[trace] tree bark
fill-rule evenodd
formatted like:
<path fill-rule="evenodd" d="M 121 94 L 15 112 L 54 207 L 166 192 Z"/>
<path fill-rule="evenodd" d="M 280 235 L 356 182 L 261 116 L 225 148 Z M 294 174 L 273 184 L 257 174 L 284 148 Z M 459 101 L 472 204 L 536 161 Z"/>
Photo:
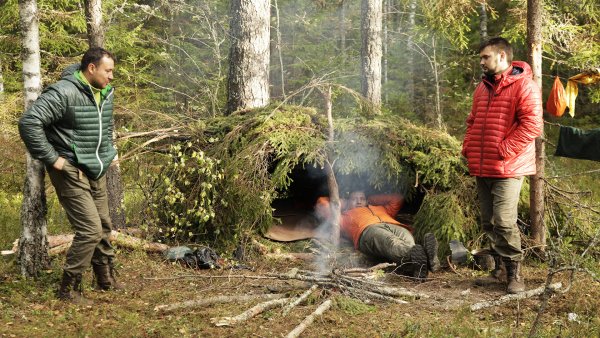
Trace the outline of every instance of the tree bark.
<path fill-rule="evenodd" d="M 479 21 L 480 35 L 480 41 L 482 42 L 486 40 L 487 40 L 488 36 L 487 32 L 488 20 L 487 12 L 486 10 L 487 6 L 485 1 L 481 1 L 479 5 L 479 15 L 480 23 Z"/>
<path fill-rule="evenodd" d="M 88 41 L 90 47 L 104 47 L 104 29 L 102 19 L 102 0 L 84 0 L 87 31 Z"/>
<path fill-rule="evenodd" d="M 372 113 L 379 113 L 381 102 L 381 87 L 382 65 L 382 0 L 362 0 L 361 13 L 361 31 L 362 37 L 361 60 L 361 80 L 362 94 L 372 106 Z"/>
<path fill-rule="evenodd" d="M 3 72 L 2 63 L 2 59 L 0 56 L 0 99 L 1 99 L 4 92 L 4 85 Z"/>
<path fill-rule="evenodd" d="M 276 16 L 276 30 L 277 44 L 276 46 L 278 53 L 280 68 L 281 86 L 281 90 L 282 100 L 286 100 L 285 85 L 285 76 L 283 60 L 282 53 L 282 37 L 280 27 L 280 17 L 278 4 L 277 0 L 274 0 L 274 5 Z"/>
<path fill-rule="evenodd" d="M 40 271 L 46 268 L 49 264 L 46 215 L 47 210 L 44 179 L 45 171 L 44 165 L 40 161 L 33 159 L 28 152 L 26 158 L 27 167 L 23 195 L 23 202 L 21 208 L 21 223 L 22 229 L 19 244 L 19 253 L 18 258 L 22 275 L 26 277 L 36 277 Z M 27 110 L 37 98 L 41 92 L 42 84 L 40 65 L 39 30 L 38 12 L 36 0 L 19 0 L 19 10 L 22 39 L 22 52 L 25 110 Z"/>
<path fill-rule="evenodd" d="M 536 150 L 536 160 L 537 174 L 531 177 L 530 188 L 530 207 L 531 229 L 532 238 L 537 246 L 544 252 L 546 241 L 546 229 L 544 221 L 545 206 L 544 195 L 544 190 L 545 152 L 543 138 L 543 128 L 542 131 L 542 136 L 537 138 L 535 142 Z M 531 66 L 533 73 L 533 79 L 537 83 L 541 91 L 542 82 L 542 0 L 527 0 L 527 33 L 528 61 Z"/>
<path fill-rule="evenodd" d="M 340 51 L 345 58 L 346 52 L 346 19 L 347 1 L 345 0 L 341 0 L 340 4 L 339 21 L 339 31 L 340 47 Z"/>
<path fill-rule="evenodd" d="M 416 10 L 417 4 L 416 0 L 410 0 L 409 7 L 408 31 L 407 46 L 408 49 L 407 52 L 408 79 L 407 83 L 408 101 L 412 107 L 415 107 L 415 56 L 414 38 L 416 22 Z"/>
<path fill-rule="evenodd" d="M 327 156 L 327 160 L 325 164 L 330 202 L 331 216 L 331 231 L 330 236 L 332 245 L 337 249 L 339 245 L 340 231 L 340 226 L 341 204 L 339 196 L 339 189 L 333 168 L 334 158 L 334 150 L 335 138 L 334 127 L 332 113 L 332 102 L 331 87 L 329 86 L 324 93 L 326 108 L 326 112 L 328 123 L 328 141 L 329 147 Z"/>
<path fill-rule="evenodd" d="M 269 96 L 270 20 L 270 0 L 232 0 L 231 5 L 231 13 L 230 34 L 232 41 L 230 51 L 229 65 L 228 96 L 227 112 L 231 113 L 237 110 L 263 107 L 269 104 Z"/>

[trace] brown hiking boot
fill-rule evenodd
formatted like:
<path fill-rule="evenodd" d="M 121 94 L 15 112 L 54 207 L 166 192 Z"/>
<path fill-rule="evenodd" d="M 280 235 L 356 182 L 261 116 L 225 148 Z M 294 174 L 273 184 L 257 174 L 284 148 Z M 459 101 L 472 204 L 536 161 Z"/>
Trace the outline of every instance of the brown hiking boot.
<path fill-rule="evenodd" d="M 420 245 L 417 244 L 411 248 L 409 252 L 409 258 L 412 265 L 412 276 L 418 280 L 423 280 L 427 278 L 428 274 L 428 270 L 427 266 L 428 262 L 427 255 L 424 248 Z"/>
<path fill-rule="evenodd" d="M 502 259 L 498 254 L 492 255 L 494 260 L 495 266 L 488 276 L 483 277 L 475 279 L 474 283 L 478 286 L 487 286 L 496 284 L 500 284 L 506 281 L 506 269 L 504 263 Z"/>
<path fill-rule="evenodd" d="M 429 270 L 432 272 L 438 271 L 441 265 L 438 256 L 438 249 L 439 245 L 433 233 L 430 232 L 425 234 L 423 242 L 423 246 L 427 256 Z"/>
<path fill-rule="evenodd" d="M 521 275 L 521 261 L 503 260 L 506 267 L 507 279 L 508 280 L 507 293 L 511 294 L 515 294 L 520 293 L 525 291 L 525 285 L 523 277 Z"/>
<path fill-rule="evenodd" d="M 95 281 L 95 289 L 98 290 L 108 291 L 111 290 L 122 290 L 125 288 L 115 279 L 115 272 L 114 268 L 112 264 L 97 265 L 93 264 L 93 269 Z"/>
<path fill-rule="evenodd" d="M 78 305 L 83 305 L 85 306 L 94 304 L 93 302 L 83 296 L 82 278 L 82 274 L 74 274 L 64 271 L 59 290 L 58 289 L 57 298 L 63 301 Z"/>

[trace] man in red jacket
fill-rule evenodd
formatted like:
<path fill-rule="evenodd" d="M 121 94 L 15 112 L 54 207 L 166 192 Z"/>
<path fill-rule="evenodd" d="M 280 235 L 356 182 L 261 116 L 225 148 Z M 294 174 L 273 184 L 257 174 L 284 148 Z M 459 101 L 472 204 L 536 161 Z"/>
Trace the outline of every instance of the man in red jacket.
<path fill-rule="evenodd" d="M 372 195 L 367 199 L 363 191 L 355 191 L 350 194 L 349 200 L 341 200 L 342 206 L 340 221 L 340 231 L 342 235 L 352 240 L 354 247 L 364 254 L 396 263 L 418 280 L 426 278 L 428 274 L 428 270 L 435 271 L 441 266 L 437 256 L 438 244 L 433 234 L 429 233 L 424 236 L 423 246 L 416 244 L 410 227 L 397 221 L 395 218 L 404 203 L 403 196 L 396 194 L 390 194 Z M 331 219 L 331 213 L 328 197 L 320 197 L 316 203 L 315 210 L 317 217 L 325 221 Z"/>
<path fill-rule="evenodd" d="M 518 202 L 524 176 L 536 174 L 534 139 L 541 135 L 543 122 L 541 93 L 540 89 L 532 79 L 532 70 L 526 62 L 512 61 L 512 48 L 507 40 L 497 37 L 484 42 L 480 47 L 480 64 L 484 73 L 481 83 L 476 87 L 471 111 L 466 121 L 467 127 L 461 154 L 466 157 L 470 174 L 476 177 L 481 213 L 481 221 L 483 229 L 489 240 L 495 261 L 495 268 L 490 277 L 475 282 L 498 281 L 501 275 L 502 262 L 505 267 L 508 284 L 507 293 L 517 293 L 525 290 L 525 285 L 520 271 L 523 255 L 517 222 Z"/>

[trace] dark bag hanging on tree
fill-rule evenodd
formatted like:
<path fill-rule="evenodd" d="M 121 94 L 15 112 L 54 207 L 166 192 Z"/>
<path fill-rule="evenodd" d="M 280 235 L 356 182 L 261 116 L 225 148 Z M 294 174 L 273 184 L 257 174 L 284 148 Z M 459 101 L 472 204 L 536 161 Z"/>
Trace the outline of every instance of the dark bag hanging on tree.
<path fill-rule="evenodd" d="M 547 112 L 555 116 L 559 117 L 563 115 L 565 111 L 567 104 L 565 96 L 565 90 L 558 76 L 555 79 L 554 83 L 549 95 L 548 100 L 546 104 L 546 108 Z"/>

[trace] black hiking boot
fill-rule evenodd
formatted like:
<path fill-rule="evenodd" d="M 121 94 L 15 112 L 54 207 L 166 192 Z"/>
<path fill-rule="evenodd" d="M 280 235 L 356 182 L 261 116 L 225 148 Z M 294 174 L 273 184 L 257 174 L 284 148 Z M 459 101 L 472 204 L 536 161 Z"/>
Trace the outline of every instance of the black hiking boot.
<path fill-rule="evenodd" d="M 438 242 L 433 233 L 430 232 L 425 234 L 423 244 L 427 256 L 428 262 L 428 267 L 431 272 L 434 272 L 440 269 L 440 262 L 438 256 Z"/>
<path fill-rule="evenodd" d="M 428 260 L 427 255 L 424 248 L 421 245 L 417 244 L 411 248 L 409 252 L 409 258 L 412 265 L 412 276 L 418 280 L 423 281 L 428 275 L 428 270 L 427 266 L 428 264 Z"/>
<path fill-rule="evenodd" d="M 125 288 L 116 280 L 115 276 L 115 272 L 114 268 L 112 264 L 98 265 L 94 264 L 93 269 L 95 281 L 95 289 L 104 291 L 115 290 L 119 291 Z"/>
<path fill-rule="evenodd" d="M 513 261 L 509 259 L 505 259 L 504 264 L 506 267 L 506 274 L 508 283 L 507 288 L 507 293 L 511 294 L 515 294 L 520 293 L 525 291 L 525 285 L 524 280 L 521 274 L 521 261 Z"/>
<path fill-rule="evenodd" d="M 506 269 L 502 257 L 494 253 L 492 256 L 494 260 L 495 265 L 493 269 L 488 276 L 483 277 L 475 279 L 474 283 L 478 286 L 487 286 L 491 285 L 504 283 L 506 280 Z"/>
<path fill-rule="evenodd" d="M 57 298 L 63 301 L 71 303 L 77 305 L 92 305 L 93 302 L 83 296 L 82 278 L 82 274 L 74 274 L 64 271 L 59 290 L 58 289 Z"/>

